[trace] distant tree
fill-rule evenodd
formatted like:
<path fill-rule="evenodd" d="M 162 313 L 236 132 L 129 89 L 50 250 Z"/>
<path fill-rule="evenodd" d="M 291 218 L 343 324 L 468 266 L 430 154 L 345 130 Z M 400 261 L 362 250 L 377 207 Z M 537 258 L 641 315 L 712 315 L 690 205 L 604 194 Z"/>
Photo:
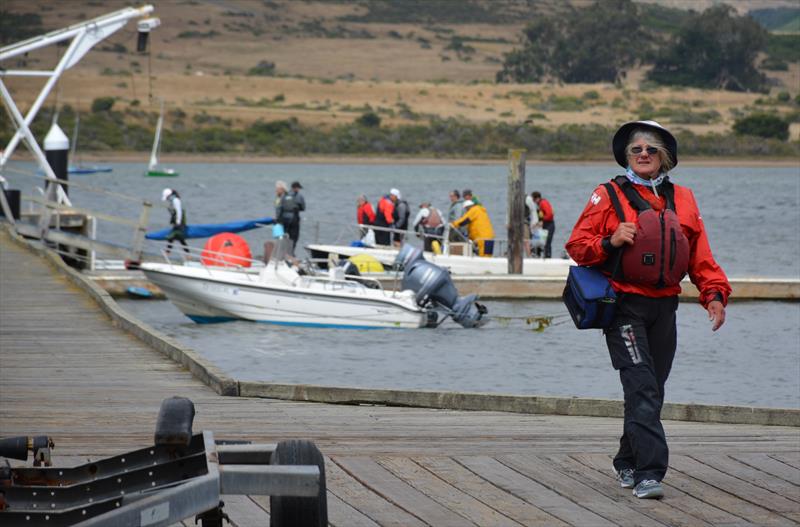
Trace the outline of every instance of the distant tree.
<path fill-rule="evenodd" d="M 381 122 L 381 118 L 376 113 L 372 112 L 365 112 L 355 120 L 356 124 L 366 127 L 371 128 L 376 128 L 380 127 Z"/>
<path fill-rule="evenodd" d="M 758 52 L 763 49 L 767 41 L 767 32 L 751 18 L 737 16 L 732 8 L 726 5 L 718 5 L 688 19 L 678 34 L 673 45 L 663 47 L 656 57 L 654 67 L 648 75 L 649 79 L 661 84 L 689 86 L 737 91 L 760 91 L 765 87 L 766 77 L 757 71 L 754 64 Z"/>
<path fill-rule="evenodd" d="M 275 70 L 276 66 L 274 62 L 262 60 L 255 67 L 248 69 L 247 75 L 254 76 L 272 76 L 275 74 Z"/>
<path fill-rule="evenodd" d="M 736 120 L 733 127 L 734 132 L 738 135 L 748 135 L 766 138 L 776 138 L 784 141 L 788 139 L 789 135 L 789 123 L 777 115 L 764 113 L 756 113 Z"/>
<path fill-rule="evenodd" d="M 115 103 L 115 99 L 112 97 L 101 97 L 94 99 L 91 106 L 91 110 L 93 113 L 106 112 L 110 111 Z"/>
<path fill-rule="evenodd" d="M 603 0 L 583 9 L 572 9 L 565 14 L 553 17 L 542 17 L 527 26 L 523 33 L 525 42 L 522 49 L 516 49 L 506 54 L 502 70 L 495 75 L 498 82 L 534 82 L 549 78 L 569 83 L 615 82 L 624 76 L 624 71 L 642 57 L 649 47 L 649 41 L 640 24 L 637 5 L 631 0 Z"/>
<path fill-rule="evenodd" d="M 4 10 L 0 10 L 0 44 L 9 44 L 24 40 L 28 38 L 44 32 L 40 14 L 30 13 L 19 14 Z"/>

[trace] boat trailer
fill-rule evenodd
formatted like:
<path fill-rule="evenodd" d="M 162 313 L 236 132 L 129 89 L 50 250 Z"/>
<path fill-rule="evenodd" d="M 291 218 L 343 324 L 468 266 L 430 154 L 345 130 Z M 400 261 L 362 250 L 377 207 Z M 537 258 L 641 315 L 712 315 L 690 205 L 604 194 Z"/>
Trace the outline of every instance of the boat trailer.
<path fill-rule="evenodd" d="M 209 430 L 193 435 L 191 429 L 195 407 L 188 398 L 174 397 L 163 400 L 159 414 L 152 446 L 71 468 L 52 468 L 50 459 L 53 442 L 48 436 L 17 437 L 0 440 L 0 524 L 7 527 L 20 526 L 167 526 L 192 517 L 204 527 L 221 527 L 227 519 L 220 496 L 224 494 L 270 495 L 270 526 L 275 527 L 304 526 L 328 526 L 324 458 L 313 442 L 301 440 L 283 441 L 277 444 L 254 444 L 244 441 L 216 441 Z M 29 450 L 34 454 L 33 467 L 11 467 L 7 458 L 27 460 Z"/>

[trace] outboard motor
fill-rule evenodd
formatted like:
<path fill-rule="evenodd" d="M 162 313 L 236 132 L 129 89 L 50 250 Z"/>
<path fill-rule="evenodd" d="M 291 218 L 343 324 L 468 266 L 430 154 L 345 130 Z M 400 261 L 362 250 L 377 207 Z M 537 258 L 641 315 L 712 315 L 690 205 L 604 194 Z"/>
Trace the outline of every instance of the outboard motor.
<path fill-rule="evenodd" d="M 480 327 L 488 321 L 482 317 L 489 312 L 486 307 L 476 302 L 477 295 L 471 295 L 460 297 L 447 270 L 424 259 L 422 251 L 409 245 L 403 245 L 395 262 L 403 269 L 402 290 L 410 289 L 416 293 L 416 304 L 422 307 L 430 304 L 434 309 L 438 308 L 452 317 L 454 321 L 466 328 Z"/>

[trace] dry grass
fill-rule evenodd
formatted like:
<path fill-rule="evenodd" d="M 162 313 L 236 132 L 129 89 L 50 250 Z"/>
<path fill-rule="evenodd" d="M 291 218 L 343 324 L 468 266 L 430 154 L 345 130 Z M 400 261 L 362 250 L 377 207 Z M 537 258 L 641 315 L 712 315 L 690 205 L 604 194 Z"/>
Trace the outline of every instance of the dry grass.
<path fill-rule="evenodd" d="M 157 111 L 157 98 L 192 115 L 203 112 L 230 119 L 236 124 L 293 117 L 310 124 L 328 126 L 352 121 L 362 113 L 356 109 L 370 105 L 388 125 L 414 122 L 403 108 L 423 117 L 430 115 L 480 122 L 497 121 L 520 123 L 533 114 L 536 125 L 551 127 L 574 123 L 611 125 L 638 117 L 641 105 L 691 108 L 692 112 L 718 111 L 722 120 L 712 124 L 683 124 L 663 122 L 700 133 L 729 131 L 736 111 L 748 111 L 762 95 L 690 89 L 641 90 L 642 70 L 630 72 L 625 86 L 536 84 L 495 86 L 493 79 L 503 53 L 511 50 L 525 20 L 516 25 L 450 25 L 446 29 L 404 24 L 346 24 L 336 17 L 359 12 L 359 5 L 306 2 L 279 2 L 279 9 L 271 9 L 261 2 L 230 0 L 223 2 L 176 1 L 160 3 L 155 10 L 163 25 L 152 33 L 151 56 L 135 54 L 135 34 L 132 24 L 97 47 L 119 43 L 131 50 L 124 54 L 94 51 L 61 79 L 57 100 L 87 110 L 95 97 L 114 96 L 120 109 L 138 98 L 142 108 Z M 48 27 L 61 27 L 123 7 L 127 2 L 113 0 L 102 2 L 79 0 L 55 3 L 42 0 L 5 0 L 13 12 L 39 11 Z M 600 96 L 582 111 L 556 111 L 532 107 L 552 97 L 582 97 L 591 90 Z M 468 42 L 476 50 L 467 62 L 445 48 L 450 34 L 505 40 L 509 42 Z M 42 80 L 10 78 L 6 82 L 23 106 L 33 101 Z M 788 72 L 769 73 L 777 82 L 773 92 L 788 91 L 794 96 L 800 91 L 800 67 L 795 62 Z M 323 38 L 300 30 L 301 24 L 314 22 L 330 31 L 367 31 L 376 38 Z M 246 71 L 264 59 L 275 63 L 279 77 L 245 76 Z M 55 50 L 51 47 L 31 57 L 30 67 L 37 68 L 55 62 Z M 269 107 L 245 107 L 240 101 L 255 102 L 283 95 L 285 99 Z M 178 38 L 184 31 L 209 32 L 220 33 L 210 38 Z M 800 127 L 792 125 L 792 137 L 798 138 Z M 257 26 L 262 35 L 244 28 Z M 129 74 L 104 75 L 103 70 Z M 420 37 L 430 43 L 430 48 L 423 47 Z"/>

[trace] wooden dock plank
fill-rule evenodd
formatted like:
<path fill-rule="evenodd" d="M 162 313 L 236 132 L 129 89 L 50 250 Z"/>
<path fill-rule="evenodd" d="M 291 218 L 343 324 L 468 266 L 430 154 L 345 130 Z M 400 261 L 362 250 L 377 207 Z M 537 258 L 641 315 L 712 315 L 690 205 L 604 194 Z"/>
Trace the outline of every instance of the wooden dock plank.
<path fill-rule="evenodd" d="M 792 525 L 796 523 L 783 516 L 746 500 L 742 500 L 736 495 L 707 483 L 698 477 L 691 476 L 673 468 L 668 474 L 668 478 L 665 481 L 667 489 L 673 487 L 695 497 L 700 500 L 735 516 L 739 517 L 739 521 L 732 524 L 737 525 L 747 523 L 759 526 L 767 526 Z"/>
<path fill-rule="evenodd" d="M 598 515 L 581 507 L 548 488 L 501 463 L 496 459 L 485 456 L 457 457 L 458 462 L 484 479 L 525 501 L 571 525 L 611 526 L 613 523 Z"/>
<path fill-rule="evenodd" d="M 428 525 L 459 527 L 476 525 L 459 514 L 452 511 L 408 484 L 384 468 L 374 458 L 349 456 L 336 456 L 333 460 L 357 480 L 377 493 Z"/>
<path fill-rule="evenodd" d="M 666 496 L 663 501 L 673 508 L 681 512 L 675 515 L 675 524 L 698 525 L 705 523 L 713 525 L 755 525 L 718 507 L 703 501 L 689 493 L 684 492 L 679 488 L 671 485 L 671 473 L 667 473 L 667 478 L 664 482 L 666 490 Z M 619 485 L 611 473 L 612 457 L 608 455 L 586 454 L 573 454 L 569 457 L 582 465 L 592 469 L 601 476 L 600 485 L 605 489 L 610 481 L 615 485 Z M 631 500 L 635 503 L 644 503 L 645 507 L 654 507 L 648 501 Z M 623 494 L 631 491 L 627 489 L 619 489 Z M 690 518 L 681 520 L 682 514 Z M 691 518 L 697 518 L 697 523 L 693 522 Z M 658 511 L 662 511 L 662 508 L 653 508 Z"/>
<path fill-rule="evenodd" d="M 382 456 L 375 459 L 379 464 L 410 485 L 437 502 L 452 510 L 481 527 L 520 527 L 519 523 L 515 521 L 436 476 L 409 458 L 405 457 L 390 457 Z"/>
<path fill-rule="evenodd" d="M 707 454 L 700 457 L 691 456 L 697 461 L 703 463 L 732 477 L 743 480 L 750 484 L 754 485 L 796 503 L 800 502 L 800 486 L 788 482 L 780 478 L 773 477 L 766 472 L 737 460 L 730 456 L 723 454 Z M 795 509 L 796 505 L 790 508 Z"/>
<path fill-rule="evenodd" d="M 224 503 L 223 511 L 227 514 L 233 527 L 264 527 L 268 525 L 270 521 L 268 513 L 248 496 L 240 495 L 222 495 L 221 498 Z"/>
<path fill-rule="evenodd" d="M 269 443 L 293 438 L 314 440 L 326 457 L 330 522 L 337 527 L 468 525 L 493 517 L 483 506 L 521 525 L 623 525 L 629 513 L 672 525 L 704 525 L 798 525 L 799 502 L 789 494 L 800 482 L 800 431 L 796 428 L 665 421 L 673 456 L 690 456 L 696 463 L 669 472 L 666 482 L 667 497 L 660 502 L 640 502 L 615 486 L 607 469 L 623 423 L 618 419 L 360 406 L 339 406 L 250 398 L 221 397 L 192 377 L 189 371 L 113 326 L 86 294 L 55 272 L 40 258 L 12 244 L 0 234 L 0 435 L 49 434 L 56 440 L 56 461 L 74 465 L 150 445 L 161 400 L 172 395 L 188 396 L 197 406 L 194 430 L 214 430 L 215 437 Z M 268 521 L 268 496 L 226 497 L 226 512 L 242 525 Z M 591 505 L 607 518 L 586 509 L 561 482 L 576 480 L 596 491 Z M 497 462 L 504 456 L 520 459 L 531 477 Z M 708 455 L 727 456 L 733 461 L 721 463 Z M 581 480 L 581 464 L 589 477 Z M 670 510 L 674 521 L 666 522 Z"/>
<path fill-rule="evenodd" d="M 792 484 L 796 486 L 800 486 L 800 470 L 777 459 L 763 452 L 756 453 L 741 453 L 731 454 L 732 458 L 751 467 Z"/>
<path fill-rule="evenodd" d="M 438 477 L 484 503 L 502 512 L 510 518 L 522 525 L 533 527 L 561 527 L 567 525 L 550 514 L 491 484 L 449 457 L 414 457 L 414 461 L 433 473 Z"/>
<path fill-rule="evenodd" d="M 619 526 L 628 527 L 660 526 L 664 524 L 628 506 L 632 500 L 621 501 L 618 496 L 613 498 L 606 495 L 585 482 L 581 477 L 575 477 L 567 471 L 558 470 L 554 464 L 537 456 L 510 455 L 500 457 L 498 461 L 548 488 L 581 507 L 607 519 L 615 521 Z"/>
<path fill-rule="evenodd" d="M 752 484 L 748 481 L 730 475 L 719 470 L 710 464 L 701 462 L 686 455 L 671 456 L 670 465 L 674 469 L 702 480 L 706 484 L 712 485 L 740 498 L 779 513 L 793 512 L 800 508 L 797 502 L 788 499 L 775 493 Z"/>
<path fill-rule="evenodd" d="M 356 510 L 363 516 L 382 526 L 403 527 L 401 526 L 418 527 L 425 525 L 420 519 L 391 503 L 363 484 L 341 468 L 334 460 L 326 463 L 326 475 L 328 483 L 329 493 L 334 495 L 344 503 Z M 337 518 L 329 518 L 333 523 L 346 525 L 346 517 L 341 519 Z"/>

